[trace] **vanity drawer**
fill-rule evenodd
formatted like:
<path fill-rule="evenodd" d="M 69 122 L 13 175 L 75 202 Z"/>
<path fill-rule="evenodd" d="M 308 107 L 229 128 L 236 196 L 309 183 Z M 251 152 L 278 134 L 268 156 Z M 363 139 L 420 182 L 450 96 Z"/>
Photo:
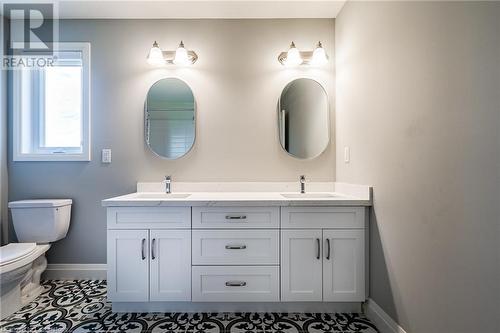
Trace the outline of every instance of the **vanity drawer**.
<path fill-rule="evenodd" d="M 192 266 L 192 300 L 199 302 L 274 302 L 279 301 L 279 266 Z"/>
<path fill-rule="evenodd" d="M 281 207 L 281 227 L 290 229 L 297 228 L 365 228 L 365 207 Z"/>
<path fill-rule="evenodd" d="M 279 207 L 193 207 L 193 228 L 201 229 L 206 228 L 223 228 L 227 229 L 236 228 L 279 228 Z"/>
<path fill-rule="evenodd" d="M 279 265 L 279 230 L 194 230 L 192 233 L 192 261 L 193 265 Z"/>
<path fill-rule="evenodd" d="M 191 207 L 109 207 L 107 210 L 107 223 L 108 229 L 131 229 L 166 228 L 170 229 L 191 228 Z"/>

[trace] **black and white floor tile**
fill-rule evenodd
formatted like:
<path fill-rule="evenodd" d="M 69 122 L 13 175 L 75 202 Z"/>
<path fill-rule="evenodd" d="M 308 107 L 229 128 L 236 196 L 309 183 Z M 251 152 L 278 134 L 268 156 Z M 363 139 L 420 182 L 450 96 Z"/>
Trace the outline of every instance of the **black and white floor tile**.
<path fill-rule="evenodd" d="M 312 313 L 115 313 L 111 312 L 111 305 L 106 298 L 106 281 L 98 280 L 76 280 L 74 281 L 47 281 L 43 283 L 45 290 L 40 297 L 11 316 L 0 322 L 0 332 L 26 333 L 105 332 L 126 332 L 205 333 L 298 333 L 311 332 L 315 333 L 328 332 L 355 333 L 353 332 L 372 333 L 378 332 L 374 325 L 363 315 L 347 313 L 320 314 Z"/>

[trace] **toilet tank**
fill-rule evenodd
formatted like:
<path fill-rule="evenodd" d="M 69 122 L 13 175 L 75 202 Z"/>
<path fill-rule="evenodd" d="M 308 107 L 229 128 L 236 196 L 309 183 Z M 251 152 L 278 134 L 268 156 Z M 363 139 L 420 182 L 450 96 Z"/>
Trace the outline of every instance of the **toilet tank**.
<path fill-rule="evenodd" d="M 9 207 L 11 210 L 14 229 L 19 242 L 25 242 L 46 243 L 54 242 L 65 237 L 69 228 L 71 211 L 72 199 L 43 199 L 41 200 L 25 200 L 9 202 Z"/>

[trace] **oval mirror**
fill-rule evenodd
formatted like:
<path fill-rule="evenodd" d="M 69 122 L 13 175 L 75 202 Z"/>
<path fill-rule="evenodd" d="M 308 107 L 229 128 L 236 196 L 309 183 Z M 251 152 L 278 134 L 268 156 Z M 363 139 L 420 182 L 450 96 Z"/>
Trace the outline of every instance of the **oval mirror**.
<path fill-rule="evenodd" d="M 291 155 L 303 159 L 308 159 L 316 157 L 322 153 L 327 147 L 330 141 L 329 126 L 329 108 L 328 97 L 324 88 L 317 82 L 311 79 L 301 78 L 293 81 L 286 85 L 281 94 L 278 104 L 278 116 L 279 138 L 282 148 Z"/>
<path fill-rule="evenodd" d="M 181 157 L 187 153 L 193 146 L 195 138 L 195 103 L 194 96 L 191 89 L 186 83 L 179 79 L 173 78 L 167 78 L 157 81 L 149 90 L 145 104 L 145 125 L 146 143 L 154 153 L 161 157 L 169 159 L 176 159 Z"/>

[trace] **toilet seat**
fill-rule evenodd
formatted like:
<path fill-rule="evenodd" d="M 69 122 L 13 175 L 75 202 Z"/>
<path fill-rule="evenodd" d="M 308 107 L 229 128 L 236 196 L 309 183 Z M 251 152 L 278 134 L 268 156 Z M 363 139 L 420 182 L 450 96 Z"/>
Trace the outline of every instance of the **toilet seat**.
<path fill-rule="evenodd" d="M 11 243 L 7 245 L 0 247 L 0 266 L 8 264 L 14 261 L 18 260 L 27 255 L 28 255 L 36 249 L 36 243 Z"/>
<path fill-rule="evenodd" d="M 34 243 L 10 243 L 10 244 L 0 247 L 0 273 L 8 272 L 23 266 L 31 263 L 38 257 L 47 251 L 51 247 L 47 244 L 41 245 L 37 245 Z"/>

